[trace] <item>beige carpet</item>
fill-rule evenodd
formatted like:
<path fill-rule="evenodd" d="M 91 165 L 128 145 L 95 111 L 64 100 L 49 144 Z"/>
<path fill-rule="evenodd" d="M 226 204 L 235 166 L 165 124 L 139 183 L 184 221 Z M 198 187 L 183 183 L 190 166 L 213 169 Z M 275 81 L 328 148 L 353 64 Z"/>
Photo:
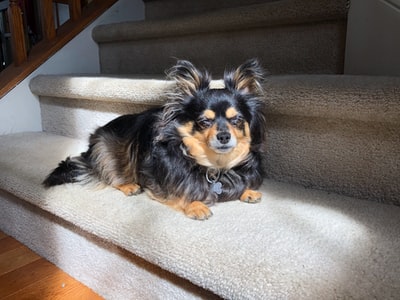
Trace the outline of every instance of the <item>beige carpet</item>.
<path fill-rule="evenodd" d="M 328 74 L 342 73 L 343 67 L 347 12 L 346 0 L 286 0 L 282 1 L 266 1 L 262 3 L 237 7 L 212 10 L 199 14 L 195 14 L 161 19 L 119 23 L 97 26 L 92 33 L 93 38 L 99 46 L 101 73 L 112 74 L 161 74 L 175 62 L 175 58 L 191 60 L 197 65 L 202 65 L 212 72 L 222 74 L 225 69 L 237 66 L 250 57 L 258 57 L 273 74 L 309 73 Z M 164 6 L 170 6 L 170 1 Z"/>
<path fill-rule="evenodd" d="M 118 191 L 108 188 L 99 190 L 71 184 L 46 190 L 41 187 L 40 183 L 50 169 L 54 167 L 61 158 L 84 151 L 85 143 L 69 138 L 42 133 L 26 133 L 0 137 L 0 188 L 45 210 L 108 243 L 121 247 L 143 259 L 190 281 L 225 298 L 234 299 L 373 299 L 397 299 L 400 294 L 400 254 L 400 207 L 356 199 L 266 180 L 262 187 L 263 199 L 261 203 L 252 205 L 236 201 L 219 204 L 212 208 L 214 215 L 210 220 L 203 222 L 191 220 L 161 204 L 150 200 L 144 195 L 127 198 Z M 54 251 L 66 251 L 50 244 Z M 82 276 L 89 276 L 86 271 L 82 270 Z M 68 251 L 75 251 L 72 246 Z M 35 231 L 43 229 L 35 227 Z"/>

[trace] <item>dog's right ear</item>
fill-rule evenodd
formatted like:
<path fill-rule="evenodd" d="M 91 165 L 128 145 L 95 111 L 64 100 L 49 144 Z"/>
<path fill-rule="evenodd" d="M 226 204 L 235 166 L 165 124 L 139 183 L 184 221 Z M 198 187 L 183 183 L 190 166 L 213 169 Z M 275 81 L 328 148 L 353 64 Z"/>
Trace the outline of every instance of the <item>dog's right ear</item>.
<path fill-rule="evenodd" d="M 253 58 L 248 60 L 237 68 L 234 72 L 225 72 L 224 77 L 225 87 L 231 90 L 236 90 L 246 94 L 249 93 L 257 93 L 262 92 L 261 84 L 264 79 L 264 71 L 261 66 L 257 59 Z"/>
<path fill-rule="evenodd" d="M 207 71 L 200 72 L 191 62 L 184 60 L 179 60 L 176 65 L 171 68 L 167 73 L 168 78 L 175 81 L 177 85 L 178 91 L 185 95 L 194 96 L 198 93 L 196 92 L 208 89 L 211 79 L 211 77 Z"/>

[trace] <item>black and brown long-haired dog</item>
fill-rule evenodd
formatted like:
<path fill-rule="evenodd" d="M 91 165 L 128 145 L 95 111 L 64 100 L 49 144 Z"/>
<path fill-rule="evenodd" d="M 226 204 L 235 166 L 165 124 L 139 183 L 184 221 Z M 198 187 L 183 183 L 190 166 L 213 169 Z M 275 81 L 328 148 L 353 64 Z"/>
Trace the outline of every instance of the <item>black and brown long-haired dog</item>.
<path fill-rule="evenodd" d="M 142 113 L 122 116 L 97 129 L 90 137 L 88 150 L 79 156 L 65 159 L 42 183 L 47 187 L 67 183 L 77 182 L 95 178 L 122 191 L 128 196 L 138 194 L 144 189 L 150 197 L 185 213 L 189 218 L 205 220 L 213 214 L 207 206 L 218 202 L 239 199 L 246 202 L 259 202 L 262 194 L 256 190 L 262 183 L 261 151 L 265 135 L 263 103 L 259 97 L 261 91 L 260 82 L 263 78 L 263 72 L 257 60 L 251 59 L 233 71 L 224 73 L 224 89 L 210 89 L 211 76 L 205 71 L 200 71 L 187 61 L 178 61 L 168 74 L 177 84 L 176 92 L 170 95 L 170 100 L 162 107 L 148 110 Z"/>

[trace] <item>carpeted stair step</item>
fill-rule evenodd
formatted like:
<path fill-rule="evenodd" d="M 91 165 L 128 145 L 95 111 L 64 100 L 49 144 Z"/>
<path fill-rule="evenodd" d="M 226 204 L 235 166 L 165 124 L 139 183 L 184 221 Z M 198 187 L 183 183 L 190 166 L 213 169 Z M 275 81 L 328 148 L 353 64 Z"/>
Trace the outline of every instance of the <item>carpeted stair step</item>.
<path fill-rule="evenodd" d="M 162 79 L 152 79 L 142 75 L 134 77 L 124 77 L 101 75 L 38 75 L 30 81 L 30 90 L 40 98 L 43 131 L 76 138 L 86 139 L 93 130 L 120 115 L 140 112 L 146 109 L 163 104 L 166 100 L 166 93 L 171 92 L 173 88 L 173 82 Z M 221 82 L 217 80 L 212 83 L 213 87 L 223 86 Z"/>
<path fill-rule="evenodd" d="M 347 0 L 313 0 L 308 1 L 298 0 L 281 0 L 206 12 L 199 14 L 159 20 L 150 20 L 102 25 L 95 27 L 92 34 L 94 39 L 99 45 L 101 72 L 111 74 L 162 74 L 177 58 L 190 60 L 200 66 L 202 65 L 215 74 L 221 74 L 228 67 L 237 66 L 250 57 L 258 57 L 272 74 L 303 73 L 342 73 L 343 69 L 347 11 Z"/>
<path fill-rule="evenodd" d="M 123 78 L 107 76 L 89 75 L 39 75 L 31 80 L 30 87 L 31 91 L 40 97 L 40 101 L 43 131 L 76 138 L 87 139 L 96 128 L 105 124 L 119 115 L 139 112 L 151 107 L 162 104 L 165 100 L 165 93 L 170 89 L 171 83 L 163 80 Z"/>
<path fill-rule="evenodd" d="M 85 150 L 83 141 L 46 133 L 22 133 L 0 137 L 0 226 L 6 233 L 11 234 L 107 299 L 215 299 L 216 295 L 226 299 L 371 299 L 395 299 L 399 297 L 400 241 L 400 207 L 371 201 L 366 201 L 268 180 L 262 185 L 263 199 L 260 204 L 248 204 L 237 201 L 222 203 L 212 207 L 214 217 L 204 222 L 194 221 L 143 195 L 128 197 L 111 188 L 99 189 L 93 186 L 70 184 L 49 189 L 43 188 L 40 183 L 49 171 L 63 158 Z"/>
<path fill-rule="evenodd" d="M 265 168 L 268 178 L 286 182 L 299 183 L 306 186 L 375 201 L 400 204 L 400 154 L 399 150 L 400 132 L 400 78 L 335 75 L 284 75 L 268 77 L 264 84 L 267 107 L 266 116 L 268 124 L 267 143 L 265 151 Z M 57 134 L 86 139 L 92 131 L 120 114 L 133 113 L 153 106 L 162 104 L 165 100 L 165 93 L 172 89 L 172 83 L 164 80 L 159 80 L 88 76 L 64 76 L 40 75 L 31 81 L 31 90 L 40 97 L 44 131 Z M 213 87 L 221 86 L 221 81 L 214 81 Z"/>

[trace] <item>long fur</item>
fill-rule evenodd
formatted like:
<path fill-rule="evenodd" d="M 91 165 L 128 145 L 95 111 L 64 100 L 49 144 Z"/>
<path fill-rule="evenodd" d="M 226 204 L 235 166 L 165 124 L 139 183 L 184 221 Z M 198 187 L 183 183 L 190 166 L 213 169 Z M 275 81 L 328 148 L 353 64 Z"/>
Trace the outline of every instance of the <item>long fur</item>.
<path fill-rule="evenodd" d="M 207 219 L 212 214 L 208 207 L 214 203 L 239 199 L 248 202 L 258 202 L 262 195 L 255 191 L 261 184 L 263 177 L 261 157 L 265 135 L 264 105 L 260 97 L 262 91 L 260 83 L 263 79 L 264 73 L 256 59 L 251 59 L 233 71 L 224 73 L 225 89 L 210 89 L 211 75 L 206 71 L 200 71 L 188 61 L 178 61 L 176 65 L 169 70 L 168 77 L 176 82 L 176 90 L 169 95 L 169 100 L 164 106 L 136 114 L 122 116 L 97 129 L 90 137 L 88 150 L 77 157 L 68 158 L 60 163 L 42 183 L 47 187 L 68 183 L 85 182 L 95 179 L 119 189 L 127 195 L 136 194 L 144 190 L 153 198 L 183 212 L 189 217 L 197 219 Z M 220 185 L 220 190 L 213 189 L 215 184 Z"/>

